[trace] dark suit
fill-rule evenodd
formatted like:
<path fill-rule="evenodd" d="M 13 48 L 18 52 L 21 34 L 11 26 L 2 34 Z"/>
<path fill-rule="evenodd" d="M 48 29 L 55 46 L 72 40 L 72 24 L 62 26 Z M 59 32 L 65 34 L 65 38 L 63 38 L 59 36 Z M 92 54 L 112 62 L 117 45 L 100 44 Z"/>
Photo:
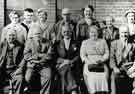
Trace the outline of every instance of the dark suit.
<path fill-rule="evenodd" d="M 132 83 L 131 79 L 127 76 L 126 71 L 127 68 L 122 65 L 127 64 L 129 63 L 127 62 L 133 62 L 135 57 L 134 55 L 135 53 L 135 49 L 134 44 L 128 43 L 126 47 L 124 47 L 124 46 L 120 40 L 114 40 L 116 41 L 112 42 L 111 46 L 110 65 L 113 70 L 115 67 L 119 69 L 120 71 L 120 73 L 119 74 L 115 74 L 113 71 L 112 75 L 114 79 L 116 86 L 115 84 L 116 88 L 115 86 L 116 90 L 116 94 L 131 94 L 132 84 Z"/>
<path fill-rule="evenodd" d="M 109 48 L 110 50 L 111 42 L 118 39 L 119 39 L 119 32 L 118 28 L 117 28 L 113 26 L 111 27 L 113 28 L 109 29 L 107 27 L 104 29 L 103 30 L 103 37 L 107 42 Z"/>
<path fill-rule="evenodd" d="M 57 47 L 57 59 L 58 57 L 57 62 L 57 68 L 60 75 L 62 87 L 62 94 L 64 93 L 64 89 L 65 90 L 68 92 L 70 92 L 77 87 L 74 76 L 73 77 L 73 73 L 75 74 L 76 72 L 75 71 L 77 71 L 75 68 L 78 63 L 79 65 L 79 47 L 75 41 L 70 40 L 70 42 L 69 49 L 66 49 L 65 46 L 64 40 L 60 40 L 62 41 L 58 41 L 60 42 L 58 43 L 56 49 Z M 68 64 L 61 66 L 64 62 L 65 64 L 64 60 L 66 60 L 66 59 L 71 61 L 69 62 L 73 64 L 73 67 L 72 67 Z M 71 68 L 74 68 L 74 71 L 75 72 L 73 72 Z M 79 74 L 79 71 L 78 72 Z"/>
<path fill-rule="evenodd" d="M 4 83 L 5 79 L 12 79 L 14 83 L 16 80 L 16 78 L 15 80 L 13 75 L 12 77 L 12 75 L 16 69 L 17 69 L 19 64 L 21 61 L 23 57 L 23 50 L 24 46 L 22 45 L 17 41 L 14 42 L 14 46 L 15 45 L 12 50 L 12 56 L 13 64 L 9 64 L 12 63 L 8 60 L 9 56 L 9 49 L 10 49 L 8 45 L 8 42 L 6 40 L 0 44 L 0 84 L 1 82 L 0 87 L 1 87 L 3 81 Z M 15 87 L 16 89 L 16 84 Z M 8 68 L 7 66 L 8 64 Z"/>

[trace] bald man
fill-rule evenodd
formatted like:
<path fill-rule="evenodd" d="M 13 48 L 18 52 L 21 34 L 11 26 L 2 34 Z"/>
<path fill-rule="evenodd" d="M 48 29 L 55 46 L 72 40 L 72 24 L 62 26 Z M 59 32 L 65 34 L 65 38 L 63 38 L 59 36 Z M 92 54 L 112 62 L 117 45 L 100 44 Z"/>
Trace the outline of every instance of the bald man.
<path fill-rule="evenodd" d="M 128 69 L 131 66 L 125 66 L 130 62 L 134 62 L 135 56 L 134 57 L 135 51 L 135 47 L 133 43 L 129 43 L 128 41 L 129 33 L 129 28 L 126 26 L 121 26 L 119 29 L 120 39 L 118 40 L 113 41 L 111 44 L 111 50 L 110 55 L 111 53 L 110 60 L 110 65 L 113 72 L 112 71 L 112 76 L 114 80 L 111 81 L 114 81 L 116 92 L 113 94 L 117 93 L 115 94 L 133 94 L 131 93 L 132 89 L 132 82 L 130 78 L 128 77 L 127 73 L 126 73 Z"/>
<path fill-rule="evenodd" d="M 47 39 L 43 39 L 42 36 L 41 30 L 39 26 L 40 25 L 34 24 L 34 28 L 31 28 L 29 29 L 33 31 L 32 35 L 32 39 L 29 39 L 26 43 L 26 45 L 24 51 L 24 59 L 26 62 L 26 66 L 27 68 L 25 76 L 25 79 L 28 84 L 28 87 L 30 91 L 30 94 L 32 94 L 36 92 L 36 94 L 38 93 L 39 94 L 50 94 L 51 79 L 52 75 L 51 73 L 52 71 L 52 66 L 54 63 L 55 56 L 54 55 L 52 43 L 48 40 Z"/>
<path fill-rule="evenodd" d="M 23 55 L 23 50 L 24 46 L 19 43 L 17 39 L 17 34 L 16 30 L 15 30 L 12 28 L 7 28 L 7 35 L 5 36 L 6 38 L 0 45 L 0 49 L 1 47 L 0 52 L 0 84 L 1 82 L 0 87 L 1 89 L 5 87 L 1 86 L 4 84 L 1 84 L 5 82 L 5 79 L 9 79 L 14 81 L 16 79 L 13 79 L 13 75 L 11 75 L 15 73 L 14 72 L 18 67 L 18 66 L 22 59 Z M 1 94 L 3 94 L 1 90 L 0 93 Z"/>

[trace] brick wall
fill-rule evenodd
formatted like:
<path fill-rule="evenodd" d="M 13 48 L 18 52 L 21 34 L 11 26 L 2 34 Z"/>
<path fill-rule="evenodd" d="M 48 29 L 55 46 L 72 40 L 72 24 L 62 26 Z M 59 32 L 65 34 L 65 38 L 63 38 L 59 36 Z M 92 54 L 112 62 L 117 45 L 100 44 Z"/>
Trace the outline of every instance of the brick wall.
<path fill-rule="evenodd" d="M 104 20 L 106 16 L 111 15 L 113 16 L 115 20 L 115 24 L 118 26 L 123 24 L 124 22 L 125 24 L 125 20 L 124 15 L 125 11 L 126 11 L 131 8 L 135 9 L 135 1 L 133 0 L 95 0 L 96 10 L 95 14 L 97 19 L 101 20 L 102 19 Z"/>
<path fill-rule="evenodd" d="M 4 0 L 0 0 L 0 30 L 4 25 Z"/>
<path fill-rule="evenodd" d="M 6 15 L 8 15 L 10 11 L 14 9 L 15 10 L 16 10 L 21 14 L 23 13 L 22 9 L 23 10 L 26 8 L 31 8 L 35 10 L 35 11 L 40 8 L 46 8 L 48 11 L 48 22 L 53 23 L 56 21 L 56 0 L 7 0 L 7 11 Z M 6 16 L 7 22 L 6 20 L 6 24 L 8 24 L 10 22 L 8 16 Z"/>

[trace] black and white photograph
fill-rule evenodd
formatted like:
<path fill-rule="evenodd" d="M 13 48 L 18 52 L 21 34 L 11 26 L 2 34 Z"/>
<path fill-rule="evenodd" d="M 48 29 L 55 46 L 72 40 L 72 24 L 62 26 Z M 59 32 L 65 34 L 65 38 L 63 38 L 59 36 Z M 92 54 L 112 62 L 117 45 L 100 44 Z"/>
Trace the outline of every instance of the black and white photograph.
<path fill-rule="evenodd" d="M 135 94 L 135 0 L 0 0 L 0 94 Z"/>

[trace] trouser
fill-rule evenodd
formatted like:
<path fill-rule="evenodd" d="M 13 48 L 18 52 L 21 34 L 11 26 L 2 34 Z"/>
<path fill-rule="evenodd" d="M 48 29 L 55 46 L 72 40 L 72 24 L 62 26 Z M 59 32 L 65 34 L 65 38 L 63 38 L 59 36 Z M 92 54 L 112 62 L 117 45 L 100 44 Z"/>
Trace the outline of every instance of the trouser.
<path fill-rule="evenodd" d="M 115 92 L 112 94 L 132 94 L 132 87 L 133 89 L 132 84 L 132 79 L 125 75 L 115 75 L 113 72 L 112 74 L 112 78 L 111 76 L 112 80 L 111 78 L 112 82 L 111 80 L 112 84 L 112 88 L 111 86 L 112 90 L 116 90 L 111 92 Z"/>
<path fill-rule="evenodd" d="M 65 90 L 68 92 L 70 92 L 75 89 L 77 88 L 76 82 L 75 81 L 72 75 L 71 71 L 71 67 L 68 65 L 63 66 L 60 70 L 59 68 L 60 79 L 61 77 L 61 86 L 62 90 L 61 88 L 62 92 L 60 93 L 64 94 Z"/>
<path fill-rule="evenodd" d="M 28 84 L 30 88 L 30 94 L 50 94 L 51 79 L 51 68 L 49 67 L 43 67 L 42 69 L 38 70 L 32 69 L 34 68 L 29 68 L 26 70 L 25 79 Z"/>
<path fill-rule="evenodd" d="M 11 88 L 14 93 L 15 94 L 23 94 L 22 89 L 23 91 L 22 87 L 23 88 L 22 84 L 23 85 L 22 83 L 25 83 L 22 81 L 24 81 L 22 77 L 22 75 L 18 74 L 20 75 L 14 75 L 15 69 L 6 69 L 4 70 L 0 70 L 0 84 L 1 82 L 0 86 L 0 90 L 1 88 L 0 94 L 3 94 L 4 90 L 4 84 L 1 83 L 5 83 L 6 80 L 11 80 L 7 82 L 9 83 L 7 84 L 11 84 L 12 85 L 12 89 L 10 86 L 10 90 Z"/>

